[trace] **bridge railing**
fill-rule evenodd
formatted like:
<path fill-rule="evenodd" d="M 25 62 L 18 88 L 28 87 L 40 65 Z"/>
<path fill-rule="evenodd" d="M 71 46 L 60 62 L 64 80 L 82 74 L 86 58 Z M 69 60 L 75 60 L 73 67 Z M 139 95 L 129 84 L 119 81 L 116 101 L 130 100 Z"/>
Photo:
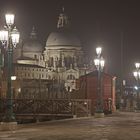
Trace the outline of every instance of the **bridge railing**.
<path fill-rule="evenodd" d="M 64 115 L 70 115 L 83 116 L 87 116 L 91 114 L 91 100 L 85 99 L 46 99 L 42 100 L 36 99 L 12 99 L 13 103 L 13 110 L 16 115 L 40 115 L 47 114 L 45 115 L 49 114 Z M 6 101 L 7 103 L 8 99 L 0 99 L 0 112 L 1 116 L 4 115 L 5 112 L 7 107 L 6 106 Z"/>

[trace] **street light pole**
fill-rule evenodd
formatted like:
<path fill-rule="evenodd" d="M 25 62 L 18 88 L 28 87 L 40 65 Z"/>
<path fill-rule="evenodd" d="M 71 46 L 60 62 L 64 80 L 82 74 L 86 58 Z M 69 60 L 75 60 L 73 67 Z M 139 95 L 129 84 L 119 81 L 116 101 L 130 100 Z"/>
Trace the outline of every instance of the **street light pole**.
<path fill-rule="evenodd" d="M 11 80 L 12 72 L 12 68 L 13 48 L 16 47 L 17 43 L 19 43 L 19 38 L 20 36 L 18 31 L 15 26 L 13 29 L 12 27 L 14 23 L 14 15 L 12 14 L 7 14 L 5 15 L 6 23 L 5 29 L 0 31 L 0 40 L 2 43 L 2 45 L 7 46 L 7 55 L 8 59 L 7 62 L 8 60 L 7 73 L 7 92 L 6 96 L 7 100 L 7 104 L 5 116 L 3 121 L 6 122 L 14 122 L 16 121 L 14 116 L 13 113 L 13 108 L 12 95 Z"/>
<path fill-rule="evenodd" d="M 105 62 L 102 56 L 101 55 L 102 49 L 103 48 L 100 47 L 96 48 L 97 57 L 94 61 L 95 65 L 97 69 L 98 74 L 97 77 L 97 99 L 96 104 L 95 117 L 104 117 L 103 106 L 103 100 L 102 85 L 102 73 L 104 66 Z"/>
<path fill-rule="evenodd" d="M 137 109 L 140 110 L 140 106 L 139 97 L 139 87 L 140 73 L 140 63 L 135 63 L 136 71 L 133 72 L 133 74 L 136 80 L 137 90 Z"/>
<path fill-rule="evenodd" d="M 12 73 L 11 75 L 12 69 L 12 55 L 13 51 L 11 42 L 11 38 L 9 36 L 8 42 L 9 40 L 8 51 L 8 57 L 7 55 L 8 59 L 8 68 L 7 66 L 8 69 L 7 70 L 8 74 L 7 81 L 8 79 L 7 84 L 7 109 L 6 113 L 8 113 L 4 116 L 7 117 L 3 119 L 6 119 L 3 121 L 10 122 L 15 121 L 15 118 L 13 114 L 13 103 L 12 98 L 11 83 L 11 79 Z"/>

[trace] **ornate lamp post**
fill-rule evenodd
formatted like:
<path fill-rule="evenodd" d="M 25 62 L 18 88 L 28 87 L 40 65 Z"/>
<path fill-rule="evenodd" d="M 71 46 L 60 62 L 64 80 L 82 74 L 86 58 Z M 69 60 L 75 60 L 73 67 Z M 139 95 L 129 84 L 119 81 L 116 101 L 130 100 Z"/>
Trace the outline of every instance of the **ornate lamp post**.
<path fill-rule="evenodd" d="M 15 118 L 13 114 L 13 110 L 12 93 L 11 84 L 12 68 L 12 61 L 13 47 L 14 49 L 19 42 L 19 39 L 20 35 L 17 29 L 16 28 L 15 26 L 13 29 L 14 21 L 14 15 L 12 14 L 7 14 L 5 15 L 6 23 L 5 29 L 0 31 L 0 41 L 1 41 L 3 46 L 7 46 L 7 54 L 8 60 L 7 73 L 8 71 L 7 76 L 7 92 L 6 96 L 7 100 L 7 106 L 4 120 L 2 121 L 7 122 L 14 122 L 15 120 Z"/>
<path fill-rule="evenodd" d="M 102 77 L 102 73 L 105 63 L 105 61 L 101 55 L 102 51 L 102 49 L 103 48 L 100 47 L 96 48 L 97 57 L 94 59 L 94 63 L 97 69 L 98 73 L 98 77 L 97 92 L 97 100 L 96 104 L 95 117 L 104 117 L 103 106 L 103 101 L 102 86 L 102 79 L 101 81 Z"/>
<path fill-rule="evenodd" d="M 139 95 L 139 87 L 140 73 L 140 63 L 135 63 L 136 71 L 133 72 L 133 74 L 137 82 L 136 86 L 137 84 L 137 109 L 140 109 Z"/>

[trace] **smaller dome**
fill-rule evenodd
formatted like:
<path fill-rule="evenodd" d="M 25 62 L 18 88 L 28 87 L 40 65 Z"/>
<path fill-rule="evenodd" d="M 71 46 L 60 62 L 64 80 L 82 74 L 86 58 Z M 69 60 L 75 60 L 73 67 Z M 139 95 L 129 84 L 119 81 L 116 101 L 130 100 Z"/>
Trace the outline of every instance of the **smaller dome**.
<path fill-rule="evenodd" d="M 47 45 L 49 47 L 54 46 L 52 47 L 57 46 L 55 47 L 60 46 L 66 46 L 64 47 L 68 46 L 81 47 L 81 43 L 79 39 L 77 37 L 76 38 L 74 34 L 66 32 L 52 32 L 49 36 L 46 43 L 46 47 Z"/>
<path fill-rule="evenodd" d="M 33 25 L 32 32 L 30 33 L 30 37 L 28 41 L 24 43 L 26 44 L 23 45 L 23 52 L 42 52 L 43 50 L 43 45 L 42 47 L 41 42 L 40 44 L 38 40 L 37 39 L 37 35 L 34 27 Z"/>
<path fill-rule="evenodd" d="M 35 39 L 31 39 L 26 42 L 25 43 L 23 46 L 23 52 L 42 52 L 43 50 L 43 45 L 42 47 L 41 43 L 37 42 L 39 41 Z"/>

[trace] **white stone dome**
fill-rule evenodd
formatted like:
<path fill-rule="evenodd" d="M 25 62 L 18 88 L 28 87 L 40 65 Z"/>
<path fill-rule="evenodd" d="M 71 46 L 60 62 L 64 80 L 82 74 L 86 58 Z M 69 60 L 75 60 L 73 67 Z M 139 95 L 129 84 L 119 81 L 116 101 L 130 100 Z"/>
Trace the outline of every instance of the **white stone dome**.
<path fill-rule="evenodd" d="M 49 47 L 53 46 L 51 47 L 58 47 L 56 46 L 60 47 L 64 47 L 62 46 L 67 47 L 71 46 L 76 47 L 81 47 L 81 43 L 79 39 L 73 34 L 72 33 L 59 31 L 60 32 L 54 32 L 50 33 L 50 34 L 46 42 L 46 46 Z"/>

